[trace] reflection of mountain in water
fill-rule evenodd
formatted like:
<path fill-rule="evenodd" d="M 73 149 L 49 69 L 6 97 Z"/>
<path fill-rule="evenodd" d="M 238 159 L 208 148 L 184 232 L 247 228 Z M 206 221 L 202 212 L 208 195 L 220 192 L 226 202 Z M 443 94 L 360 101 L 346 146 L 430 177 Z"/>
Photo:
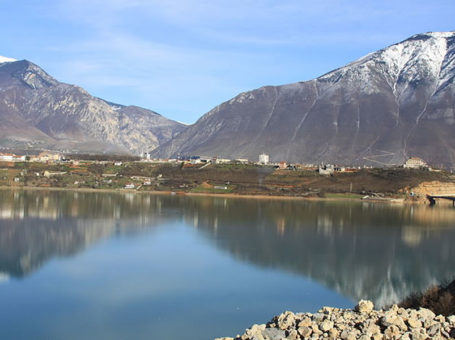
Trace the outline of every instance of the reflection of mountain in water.
<path fill-rule="evenodd" d="M 415 291 L 420 291 L 437 282 L 453 278 L 455 274 L 455 229 L 451 226 L 455 218 L 455 211 L 447 209 L 433 209 L 426 207 L 394 207 L 379 205 L 318 202 L 300 202 L 242 201 L 226 200 L 226 206 L 214 200 L 212 205 L 197 211 L 199 227 L 207 231 L 207 235 L 216 242 L 218 247 L 232 253 L 236 258 L 263 266 L 286 270 L 307 276 L 355 300 L 362 298 L 371 298 L 379 305 L 395 302 Z M 432 225 L 427 224 L 426 220 L 432 220 Z"/>
<path fill-rule="evenodd" d="M 64 192 L 27 191 L 23 192 L 0 190 L 0 272 L 4 271 L 13 276 L 20 277 L 32 271 L 54 256 L 72 255 L 97 241 L 118 233 L 125 233 L 158 224 L 162 219 L 159 215 L 161 209 L 160 202 L 148 196 L 129 194 L 115 194 Z M 154 210 L 155 214 L 142 213 L 142 211 Z"/>
<path fill-rule="evenodd" d="M 70 255 L 101 239 L 158 226 L 167 220 L 185 220 L 220 249 L 228 252 L 238 260 L 307 276 L 353 299 L 370 298 L 380 305 L 396 301 L 412 292 L 422 290 L 431 284 L 455 277 L 455 248 L 451 246 L 455 240 L 455 209 L 399 206 L 395 207 L 356 203 L 256 200 L 213 198 L 197 198 L 125 194 L 54 192 L 31 191 L 27 192 L 0 191 L 0 271 L 19 277 L 29 273 L 54 256 Z"/>

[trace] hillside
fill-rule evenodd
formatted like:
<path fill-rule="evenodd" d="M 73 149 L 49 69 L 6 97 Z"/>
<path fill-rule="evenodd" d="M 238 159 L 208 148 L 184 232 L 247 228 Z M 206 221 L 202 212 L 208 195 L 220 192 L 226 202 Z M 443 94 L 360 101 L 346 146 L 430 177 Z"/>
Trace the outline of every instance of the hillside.
<path fill-rule="evenodd" d="M 261 152 L 269 153 L 272 161 L 284 160 L 293 162 L 316 163 L 323 162 L 359 165 L 379 165 L 402 164 L 409 156 L 419 156 L 431 164 L 451 167 L 455 165 L 455 137 L 453 130 L 455 119 L 455 31 L 413 35 L 406 40 L 373 53 L 313 80 L 280 86 L 268 86 L 240 94 L 234 98 L 216 107 L 175 138 L 159 147 L 153 154 L 158 157 L 174 157 L 178 154 L 256 159 Z"/>
<path fill-rule="evenodd" d="M 38 66 L 26 60 L 17 61 L 1 57 L 0 62 L 0 147 L 23 149 L 48 149 L 69 152 L 112 153 L 129 153 L 138 154 L 144 151 L 148 151 L 167 141 L 182 130 L 184 125 L 166 118 L 155 112 L 137 107 L 114 104 L 92 96 L 82 88 L 57 81 Z"/>

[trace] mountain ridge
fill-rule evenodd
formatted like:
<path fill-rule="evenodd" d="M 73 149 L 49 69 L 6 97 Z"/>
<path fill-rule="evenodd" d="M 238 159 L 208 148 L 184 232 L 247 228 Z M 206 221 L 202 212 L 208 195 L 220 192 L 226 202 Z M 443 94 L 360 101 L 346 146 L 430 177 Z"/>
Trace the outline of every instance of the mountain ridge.
<path fill-rule="evenodd" d="M 172 140 L 160 146 L 152 154 L 157 157 L 173 157 L 179 154 L 219 156 L 229 158 L 244 158 L 255 159 L 263 151 L 270 154 L 272 160 L 278 161 L 283 160 L 310 163 L 326 162 L 357 165 L 381 165 L 402 164 L 409 156 L 418 156 L 436 165 L 451 166 L 455 164 L 455 140 L 448 126 L 455 124 L 455 87 L 455 31 L 416 34 L 407 39 L 372 53 L 312 80 L 277 86 L 267 86 L 242 93 L 214 108 Z"/>
<path fill-rule="evenodd" d="M 37 65 L 27 60 L 11 60 L 0 64 L 0 146 L 4 147 L 28 149 L 46 149 L 71 152 L 110 153 L 129 153 L 138 154 L 155 148 L 160 144 L 168 140 L 183 129 L 183 125 L 148 109 L 112 103 L 103 99 L 94 97 L 81 87 L 59 82 Z"/>

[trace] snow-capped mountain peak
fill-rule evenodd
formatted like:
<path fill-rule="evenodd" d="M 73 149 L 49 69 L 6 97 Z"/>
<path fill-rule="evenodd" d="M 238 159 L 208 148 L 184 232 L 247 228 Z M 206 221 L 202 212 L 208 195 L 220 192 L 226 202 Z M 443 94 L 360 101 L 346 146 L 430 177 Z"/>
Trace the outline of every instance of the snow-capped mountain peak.
<path fill-rule="evenodd" d="M 447 80 L 447 69 L 451 75 L 455 62 L 450 56 L 454 47 L 455 31 L 450 32 L 431 32 L 415 35 L 403 41 L 367 55 L 343 67 L 330 72 L 318 78 L 321 82 L 340 83 L 341 79 L 348 82 L 354 92 L 361 88 L 363 93 L 368 94 L 378 92 L 378 71 L 393 90 L 395 96 L 400 97 L 409 90 L 409 85 L 424 82 L 434 82 L 433 92 L 437 91 L 440 86 L 444 86 Z"/>
<path fill-rule="evenodd" d="M 420 157 L 432 164 L 455 167 L 455 140 L 453 132 L 455 124 L 455 31 L 422 33 L 372 53 L 313 80 L 280 86 L 269 86 L 244 93 L 218 106 L 205 115 L 195 124 L 187 128 L 172 141 L 161 146 L 154 153 L 155 157 L 172 158 L 179 154 L 195 155 L 202 154 L 222 155 L 228 158 L 245 158 L 254 159 L 265 149 L 275 161 L 284 160 L 309 163 L 365 164 L 374 165 L 401 164 L 412 156 Z"/>
<path fill-rule="evenodd" d="M 2 56 L 0 56 L 0 63 L 13 62 L 18 61 L 15 59 Z"/>
<path fill-rule="evenodd" d="M 428 32 L 422 35 L 428 35 L 437 38 L 447 38 L 454 37 L 455 35 L 455 31 L 449 31 L 445 32 Z M 418 36 L 417 34 L 416 36 Z"/>

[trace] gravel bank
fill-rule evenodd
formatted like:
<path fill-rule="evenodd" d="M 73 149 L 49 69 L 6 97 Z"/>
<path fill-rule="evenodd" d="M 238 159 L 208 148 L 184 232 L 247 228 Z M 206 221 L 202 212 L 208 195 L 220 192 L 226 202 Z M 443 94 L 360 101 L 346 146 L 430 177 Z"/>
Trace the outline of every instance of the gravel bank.
<path fill-rule="evenodd" d="M 438 339 L 455 339 L 455 315 L 447 317 L 440 315 L 436 316 L 431 310 L 421 308 L 417 310 L 400 308 L 396 304 L 387 310 L 374 310 L 373 302 L 361 300 L 354 310 L 324 307 L 317 313 L 298 313 L 286 312 L 273 318 L 268 324 L 254 325 L 243 334 L 233 338 L 229 337 L 219 338 L 214 340 L 278 340 L 287 339 L 291 340 L 306 339 L 314 339 L 333 340 L 337 339 L 348 340 L 379 340 L 386 339 L 415 340 Z"/>

